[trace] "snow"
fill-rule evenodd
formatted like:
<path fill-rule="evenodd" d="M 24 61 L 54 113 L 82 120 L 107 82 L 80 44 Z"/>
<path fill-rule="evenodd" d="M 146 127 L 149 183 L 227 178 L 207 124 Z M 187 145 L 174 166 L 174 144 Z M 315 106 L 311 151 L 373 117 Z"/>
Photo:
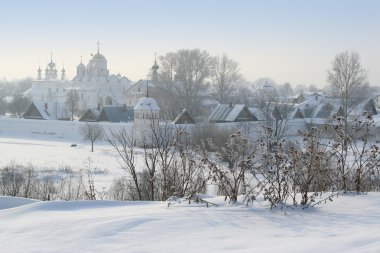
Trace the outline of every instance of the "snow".
<path fill-rule="evenodd" d="M 4 196 L 0 196 L 0 210 L 5 209 L 7 209 L 24 205 L 36 202 L 37 200 L 28 199 L 15 197 Z"/>
<path fill-rule="evenodd" d="M 9 209 L 0 210 L 0 238 L 1 252 L 116 252 L 267 252 L 380 252 L 380 193 L 371 193 L 367 195 L 356 195 L 340 196 L 330 203 L 306 210 L 277 209 L 271 210 L 261 202 L 248 207 L 241 205 L 227 205 L 206 208 L 202 205 L 189 205 L 185 203 L 168 207 L 164 202 L 66 201 L 36 202 Z M 0 198 L 0 206 L 7 202 L 12 198 Z M 221 199 L 213 199 L 213 202 L 224 203 Z"/>
<path fill-rule="evenodd" d="M 95 185 L 98 190 L 108 187 L 115 177 L 125 176 L 127 174 L 120 167 L 119 159 L 117 154 L 111 146 L 105 142 L 96 142 L 94 145 L 94 152 L 90 152 L 91 148 L 91 143 L 83 141 L 79 133 L 79 128 L 87 123 L 85 122 L 75 122 L 44 120 L 16 119 L 4 118 L 0 118 L 0 167 L 15 163 L 26 166 L 33 165 L 37 171 L 56 173 L 66 167 L 69 167 L 78 173 L 82 169 L 87 168 L 87 163 L 90 158 L 92 169 L 96 169 L 98 173 L 94 174 Z M 106 130 L 110 129 L 116 131 L 122 127 L 132 129 L 132 123 L 122 124 L 118 124 L 101 122 L 102 127 Z M 142 167 L 143 161 L 138 159 L 137 164 L 138 168 Z M 76 143 L 76 147 L 71 145 Z"/>
<path fill-rule="evenodd" d="M 346 252 L 350 253 L 369 252 L 380 252 L 380 193 L 359 194 L 345 195 L 334 198 L 332 202 L 307 209 L 278 209 L 270 210 L 268 204 L 261 199 L 249 206 L 226 204 L 221 197 L 207 197 L 208 201 L 220 206 L 188 205 L 187 201 L 168 206 L 168 202 L 70 201 L 53 201 L 49 202 L 0 196 L 0 252 L 8 253 L 29 252 L 48 253 L 133 252 L 205 252 L 209 253 L 218 252 Z M 89 156 L 94 167 L 102 169 L 103 173 L 94 175 L 96 187 L 108 186 L 115 176 L 125 174 L 119 167 L 117 155 L 109 145 L 103 142 L 95 144 L 95 152 L 90 152 L 90 144 L 82 142 L 78 130 L 84 123 L 0 118 L 0 167 L 12 162 L 35 165 L 40 170 L 49 168 L 58 169 L 65 166 L 81 169 Z M 132 128 L 132 124 L 120 124 L 102 123 L 103 127 L 116 130 L 122 127 Z M 72 142 L 78 145 L 71 148 Z"/>
<path fill-rule="evenodd" d="M 157 104 L 156 100 L 150 97 L 143 97 L 139 99 L 135 107 L 134 106 L 134 110 L 145 110 L 149 111 L 151 110 L 155 111 L 159 111 L 160 109 L 158 105 Z"/>

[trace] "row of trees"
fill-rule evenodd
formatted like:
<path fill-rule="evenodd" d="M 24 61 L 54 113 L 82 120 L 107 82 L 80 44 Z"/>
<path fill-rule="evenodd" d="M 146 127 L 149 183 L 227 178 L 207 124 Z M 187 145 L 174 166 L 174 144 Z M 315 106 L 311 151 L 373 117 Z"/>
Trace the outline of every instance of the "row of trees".
<path fill-rule="evenodd" d="M 105 197 L 98 190 L 96 193 L 94 186 L 94 181 L 92 177 L 92 170 L 88 167 L 79 169 L 79 172 L 67 167 L 53 173 L 53 169 L 51 172 L 41 172 L 32 166 L 24 166 L 16 163 L 12 163 L 0 169 L 0 195 L 9 196 L 14 196 L 44 200 L 62 199 L 63 200 L 77 200 L 84 199 L 93 200 Z"/>

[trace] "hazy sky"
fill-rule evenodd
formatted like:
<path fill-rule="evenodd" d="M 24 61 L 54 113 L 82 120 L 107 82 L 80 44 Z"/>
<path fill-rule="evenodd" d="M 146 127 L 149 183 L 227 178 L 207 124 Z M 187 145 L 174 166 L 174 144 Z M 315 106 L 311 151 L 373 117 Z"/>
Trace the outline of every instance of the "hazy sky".
<path fill-rule="evenodd" d="M 208 51 L 213 55 L 225 53 L 240 63 L 241 71 L 247 80 L 253 81 L 261 77 L 271 77 L 278 83 L 289 82 L 294 85 L 302 83 L 322 86 L 326 84 L 326 74 L 336 53 L 346 50 L 357 50 L 361 56 L 363 66 L 369 70 L 369 80 L 374 85 L 380 85 L 380 1 L 374 0 L 314 0 L 243 1 L 201 0 L 183 1 L 177 0 L 143 1 L 89 0 L 85 1 L 75 0 L 44 1 L 40 0 L 0 0 L 0 78 L 12 79 L 30 76 L 35 77 L 39 62 L 43 70 L 50 59 L 50 51 L 59 69 L 64 65 L 70 78 L 74 76 L 81 54 L 86 65 L 91 53 L 96 51 L 96 41 L 100 41 L 100 50 L 107 58 L 110 72 L 115 74 L 120 73 L 135 81 L 145 77 L 154 59 L 154 52 L 160 55 L 183 48 L 189 49 L 200 48 Z"/>

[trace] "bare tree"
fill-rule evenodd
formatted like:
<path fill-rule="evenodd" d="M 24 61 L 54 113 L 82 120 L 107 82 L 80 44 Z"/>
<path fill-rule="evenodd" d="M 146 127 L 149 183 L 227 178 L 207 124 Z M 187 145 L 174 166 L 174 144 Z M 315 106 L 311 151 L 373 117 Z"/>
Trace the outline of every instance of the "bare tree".
<path fill-rule="evenodd" d="M 177 155 L 176 138 L 176 133 L 173 125 L 167 123 L 156 126 L 155 122 L 155 118 L 151 116 L 150 129 L 143 138 L 144 145 L 145 163 L 150 183 L 149 190 L 150 188 L 150 199 L 154 200 L 154 190 L 157 188 L 155 184 L 156 174 L 159 174 L 161 178 L 160 187 L 160 195 L 156 197 L 160 200 L 165 200 L 172 195 L 173 191 L 172 188 L 175 184 L 172 175 L 172 166 L 174 159 Z"/>
<path fill-rule="evenodd" d="M 116 150 L 121 160 L 120 164 L 123 170 L 125 170 L 132 179 L 134 187 L 134 192 L 136 193 L 138 200 L 142 200 L 142 196 L 139 182 L 139 178 L 138 173 L 136 167 L 136 163 L 134 145 L 134 137 L 133 132 L 131 133 L 125 128 L 120 129 L 122 130 L 116 131 L 109 130 L 109 133 L 104 133 L 106 141 Z M 132 198 L 135 199 L 135 194 L 132 194 Z"/>
<path fill-rule="evenodd" d="M 79 94 L 77 90 L 73 89 L 72 88 L 66 96 L 65 106 L 70 113 L 71 117 L 71 121 L 73 121 L 74 117 L 78 112 L 79 108 Z"/>
<path fill-rule="evenodd" d="M 369 85 L 367 79 L 367 71 L 363 69 L 361 65 L 360 56 L 356 51 L 344 51 L 338 54 L 337 54 L 332 62 L 332 69 L 328 71 L 327 79 L 334 89 L 337 95 L 342 99 L 343 107 L 344 124 L 345 130 L 345 134 L 348 135 L 348 117 L 351 108 L 361 100 L 365 95 Z"/>
<path fill-rule="evenodd" d="M 202 98 L 202 92 L 207 89 L 206 79 L 210 77 L 210 72 L 212 63 L 212 59 L 208 52 L 197 49 L 191 50 L 182 49 L 174 53 L 170 52 L 164 56 L 159 57 L 160 61 L 160 68 L 161 70 L 159 74 L 160 88 L 166 91 L 172 101 L 172 106 L 173 114 L 175 115 L 185 107 L 190 113 L 194 114 L 199 113 L 200 110 L 199 105 Z"/>
<path fill-rule="evenodd" d="M 256 105 L 261 114 L 262 118 L 265 122 L 265 127 L 271 129 L 273 137 L 277 139 L 281 138 L 285 134 L 288 129 L 289 131 L 288 125 L 291 114 L 294 108 L 294 104 L 292 102 L 286 103 L 281 102 L 279 97 L 278 97 L 277 93 L 271 93 L 263 92 L 257 100 L 257 104 Z"/>
<path fill-rule="evenodd" d="M 239 71 L 239 66 L 237 62 L 229 58 L 225 55 L 215 58 L 211 74 L 212 78 L 212 84 L 216 90 L 217 94 L 217 98 L 221 104 L 227 103 L 231 94 L 236 88 L 237 85 L 242 82 L 242 77 Z"/>
<path fill-rule="evenodd" d="M 283 97 L 288 97 L 293 95 L 294 93 L 293 89 L 290 83 L 287 82 L 282 85 L 278 85 L 277 89 L 279 90 L 279 94 Z"/>
<path fill-rule="evenodd" d="M 80 128 L 80 133 L 82 137 L 85 141 L 90 141 L 91 143 L 91 152 L 95 151 L 94 150 L 94 142 L 103 138 L 103 130 L 99 123 L 88 123 L 88 121 L 85 125 Z"/>

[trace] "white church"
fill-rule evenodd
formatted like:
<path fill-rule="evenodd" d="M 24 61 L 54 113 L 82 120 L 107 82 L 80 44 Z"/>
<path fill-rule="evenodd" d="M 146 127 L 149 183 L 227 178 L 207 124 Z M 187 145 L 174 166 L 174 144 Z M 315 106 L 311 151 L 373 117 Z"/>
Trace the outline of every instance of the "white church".
<path fill-rule="evenodd" d="M 32 82 L 32 87 L 23 94 L 32 101 L 32 106 L 26 111 L 25 115 L 27 118 L 58 119 L 66 119 L 70 116 L 65 105 L 67 95 L 71 90 L 75 90 L 79 94 L 78 110 L 83 113 L 89 109 L 97 109 L 99 111 L 105 107 L 115 107 L 124 105 L 124 94 L 126 90 L 132 86 L 132 82 L 125 76 L 110 74 L 107 65 L 107 59 L 100 52 L 98 43 L 97 53 L 93 55 L 86 66 L 81 62 L 77 67 L 76 76 L 71 80 L 66 79 L 64 66 L 62 69 L 59 77 L 56 64 L 53 61 L 52 55 L 50 61 L 47 65 L 44 76 L 42 76 L 42 71 L 40 66 L 38 70 L 37 79 Z"/>

